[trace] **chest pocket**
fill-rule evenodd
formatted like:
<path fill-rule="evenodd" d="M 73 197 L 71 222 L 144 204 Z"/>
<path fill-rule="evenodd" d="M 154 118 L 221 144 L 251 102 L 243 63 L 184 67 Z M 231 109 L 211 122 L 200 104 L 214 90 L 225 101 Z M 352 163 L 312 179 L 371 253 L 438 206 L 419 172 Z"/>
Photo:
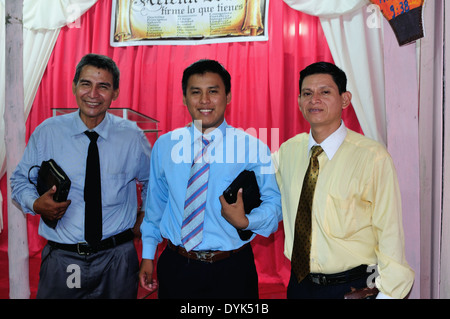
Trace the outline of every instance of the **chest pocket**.
<path fill-rule="evenodd" d="M 129 173 L 120 173 L 110 174 L 112 173 L 102 174 L 102 202 L 104 206 L 114 206 L 121 205 L 132 199 L 127 197 L 130 196 L 129 191 L 133 186 L 136 191 L 136 186 L 133 175 Z"/>
<path fill-rule="evenodd" d="M 325 222 L 331 236 L 344 239 L 348 238 L 367 227 L 371 227 L 370 203 L 361 200 L 355 196 L 348 198 L 341 198 L 328 194 L 327 196 L 326 205 Z"/>

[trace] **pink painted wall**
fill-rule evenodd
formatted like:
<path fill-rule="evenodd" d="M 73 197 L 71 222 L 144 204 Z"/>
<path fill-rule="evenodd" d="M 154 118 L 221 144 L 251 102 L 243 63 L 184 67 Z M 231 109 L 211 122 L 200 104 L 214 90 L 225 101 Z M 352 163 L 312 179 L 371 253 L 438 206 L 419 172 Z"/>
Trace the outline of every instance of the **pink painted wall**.
<path fill-rule="evenodd" d="M 416 45 L 412 44 L 400 47 L 389 24 L 385 20 L 384 25 L 385 84 L 386 119 L 387 123 L 387 146 L 396 167 L 402 196 L 403 222 L 405 237 L 405 248 L 407 261 L 416 273 L 416 279 L 409 298 L 420 298 L 420 205 L 419 201 L 420 193 L 419 158 L 418 117 L 419 96 L 418 92 L 416 52 Z"/>

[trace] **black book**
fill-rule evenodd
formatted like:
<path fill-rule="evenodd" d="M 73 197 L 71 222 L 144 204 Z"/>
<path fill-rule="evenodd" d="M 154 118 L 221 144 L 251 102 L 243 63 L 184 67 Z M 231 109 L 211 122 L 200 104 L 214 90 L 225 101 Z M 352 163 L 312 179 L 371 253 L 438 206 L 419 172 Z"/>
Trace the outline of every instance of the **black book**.
<path fill-rule="evenodd" d="M 53 197 L 54 201 L 58 202 L 62 202 L 67 200 L 67 199 L 71 184 L 70 180 L 63 170 L 59 167 L 53 159 L 42 162 L 41 166 L 35 166 L 31 167 L 28 173 L 28 178 L 30 182 L 35 186 L 40 196 L 41 196 L 46 192 L 54 185 L 56 186 L 56 191 Z M 36 167 L 40 168 L 39 169 L 37 179 L 37 184 L 34 184 L 31 180 L 29 176 L 30 170 Z M 51 221 L 47 219 L 41 217 L 46 224 L 51 228 L 55 228 L 57 224 L 57 221 Z"/>
<path fill-rule="evenodd" d="M 242 197 L 243 195 L 244 209 L 246 214 L 250 214 L 251 210 L 257 207 L 261 204 L 260 193 L 255 174 L 253 171 L 243 170 L 236 178 L 223 193 L 225 200 L 230 204 L 235 203 L 237 199 L 237 194 L 239 189 L 242 188 L 243 190 Z M 252 236 L 253 232 L 249 230 L 238 230 L 239 235 L 242 240 L 248 240 Z"/>

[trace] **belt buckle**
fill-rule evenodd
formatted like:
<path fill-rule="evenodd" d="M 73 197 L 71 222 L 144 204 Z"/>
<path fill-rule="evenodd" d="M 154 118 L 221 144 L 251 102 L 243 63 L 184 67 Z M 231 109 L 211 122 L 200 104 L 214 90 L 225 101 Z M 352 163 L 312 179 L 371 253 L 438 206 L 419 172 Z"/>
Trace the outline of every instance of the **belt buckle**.
<path fill-rule="evenodd" d="M 211 252 L 205 251 L 194 251 L 196 258 L 202 261 L 210 263 L 213 263 L 213 254 Z"/>
<path fill-rule="evenodd" d="M 319 279 L 320 284 L 324 285 L 328 285 L 328 281 L 326 277 L 327 276 L 321 275 L 320 274 Z"/>
<path fill-rule="evenodd" d="M 326 276 L 325 276 L 321 274 L 310 274 L 310 280 L 314 283 L 320 285 L 327 285 L 328 283 Z"/>
<path fill-rule="evenodd" d="M 77 252 L 78 254 L 84 256 L 82 255 L 88 256 L 95 252 L 93 251 L 91 246 L 86 242 L 80 242 L 76 244 L 77 250 Z M 83 247 L 87 248 L 85 249 L 90 251 L 83 251 L 79 248 Z"/>

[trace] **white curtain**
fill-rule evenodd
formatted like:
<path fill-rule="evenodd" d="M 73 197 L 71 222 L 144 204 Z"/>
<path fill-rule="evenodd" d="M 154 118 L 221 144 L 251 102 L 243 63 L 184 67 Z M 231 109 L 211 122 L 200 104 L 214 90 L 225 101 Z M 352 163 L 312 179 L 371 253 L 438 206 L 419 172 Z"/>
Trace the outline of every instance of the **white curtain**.
<path fill-rule="evenodd" d="M 384 66 L 382 38 L 383 33 L 380 13 L 375 10 L 376 6 L 372 5 L 369 0 L 347 0 L 343 1 L 329 0 L 283 0 L 292 8 L 310 15 L 319 17 L 335 63 L 346 72 L 348 79 L 348 89 L 353 95 L 352 103 L 361 126 L 365 135 L 386 145 L 387 137 L 384 92 Z"/>
<path fill-rule="evenodd" d="M 23 58 L 24 80 L 24 117 L 28 117 L 33 101 L 49 59 L 59 34 L 60 28 L 66 25 L 76 27 L 76 20 L 98 1 L 96 0 L 24 0 L 23 7 Z M 0 136 L 2 137 L 0 141 L 0 161 L 1 165 L 0 176 L 2 178 L 6 171 L 6 165 L 5 161 L 6 149 L 4 137 L 5 135 L 5 127 L 3 117 L 5 105 L 5 0 L 0 0 L 0 110 Z M 0 192 L 0 232 L 3 227 L 2 216 L 2 205 L 3 199 Z"/>

